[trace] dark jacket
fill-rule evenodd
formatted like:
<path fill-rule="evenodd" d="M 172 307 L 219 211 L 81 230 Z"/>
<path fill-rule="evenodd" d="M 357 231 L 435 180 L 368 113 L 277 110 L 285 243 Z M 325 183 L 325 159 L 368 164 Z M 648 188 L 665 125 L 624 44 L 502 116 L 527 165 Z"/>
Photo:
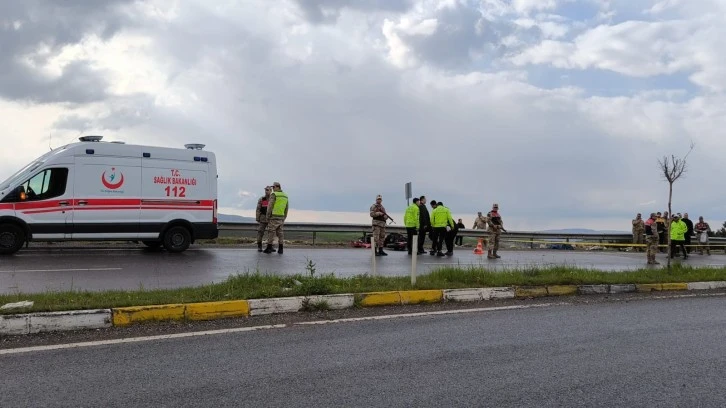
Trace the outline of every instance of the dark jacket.
<path fill-rule="evenodd" d="M 687 228 L 686 236 L 689 237 L 691 237 L 694 233 L 694 226 L 693 222 L 689 219 L 682 219 L 682 221 L 686 224 Z"/>
<path fill-rule="evenodd" d="M 430 227 L 431 225 L 430 216 L 428 210 L 425 205 L 419 205 L 419 212 L 420 210 L 419 217 L 420 229 L 426 229 Z"/>

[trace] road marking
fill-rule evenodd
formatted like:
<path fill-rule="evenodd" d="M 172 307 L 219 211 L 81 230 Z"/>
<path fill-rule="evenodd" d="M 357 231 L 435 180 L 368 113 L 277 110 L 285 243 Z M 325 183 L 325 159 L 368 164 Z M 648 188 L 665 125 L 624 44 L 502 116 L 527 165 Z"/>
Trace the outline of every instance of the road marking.
<path fill-rule="evenodd" d="M 356 318 L 350 318 L 330 320 L 303 322 L 295 323 L 295 325 L 321 325 L 325 324 L 364 321 L 371 320 L 382 320 L 398 318 L 417 317 L 444 315 L 469 313 L 507 310 L 524 309 L 555 306 L 568 305 L 572 303 L 562 302 L 556 303 L 548 303 L 528 305 L 521 305 L 479 308 L 450 310 L 429 312 L 424 312 L 401 314 L 397 314 L 377 316 L 371 316 Z"/>
<path fill-rule="evenodd" d="M 330 320 L 295 323 L 291 325 L 285 324 L 271 325 L 203 331 L 179 333 L 174 334 L 116 339 L 75 343 L 8 349 L 0 349 L 0 355 L 5 355 L 44 351 L 58 350 L 121 344 L 173 339 L 244 332 L 275 329 L 306 325 L 315 325 L 373 320 L 381 320 L 397 318 L 404 318 L 480 312 L 535 308 L 570 304 L 563 302 L 558 303 L 550 303 L 527 305 L 504 306 L 427 312 L 399 314 Z"/>
<path fill-rule="evenodd" d="M 138 337 L 86 342 L 43 346 L 38 346 L 10 349 L 0 349 L 0 355 L 18 354 L 39 351 L 46 351 L 78 348 L 141 342 L 203 336 L 254 331 L 261 330 L 283 328 L 288 326 L 285 324 L 271 325 L 250 327 L 226 329 L 192 332 L 180 333 L 165 335 Z"/>
<path fill-rule="evenodd" d="M 93 271 L 110 271 L 121 270 L 124 268 L 73 268 L 71 269 L 39 269 L 31 270 L 33 269 L 25 270 L 14 270 L 0 271 L 0 273 L 9 273 L 30 272 L 71 272 L 80 271 L 84 272 Z"/>

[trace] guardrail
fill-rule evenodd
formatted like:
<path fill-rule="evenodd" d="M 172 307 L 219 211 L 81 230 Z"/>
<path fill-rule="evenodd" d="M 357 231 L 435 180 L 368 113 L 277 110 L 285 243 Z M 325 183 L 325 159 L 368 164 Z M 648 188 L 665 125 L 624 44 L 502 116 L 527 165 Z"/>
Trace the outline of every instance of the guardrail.
<path fill-rule="evenodd" d="M 610 234 L 598 233 L 594 234 L 574 233 L 560 233 L 512 231 L 502 234 L 501 239 L 505 241 L 529 241 L 533 248 L 536 241 L 549 240 L 564 242 L 591 242 L 595 244 L 625 244 L 632 243 L 632 234 Z M 371 232 L 371 225 L 357 224 L 330 224 L 308 223 L 285 223 L 284 228 L 285 232 L 300 232 L 313 234 L 313 245 L 315 245 L 316 233 L 321 232 L 361 233 L 362 234 Z M 219 224 L 217 228 L 221 231 L 257 231 L 258 223 L 238 223 L 228 222 Z M 459 235 L 466 237 L 489 237 L 489 232 L 482 230 L 465 229 L 459 231 Z M 386 232 L 406 233 L 405 227 L 397 225 L 389 225 Z M 726 238 L 718 237 L 710 237 L 710 244 L 716 246 L 726 243 Z M 696 244 L 695 237 L 692 243 Z"/>

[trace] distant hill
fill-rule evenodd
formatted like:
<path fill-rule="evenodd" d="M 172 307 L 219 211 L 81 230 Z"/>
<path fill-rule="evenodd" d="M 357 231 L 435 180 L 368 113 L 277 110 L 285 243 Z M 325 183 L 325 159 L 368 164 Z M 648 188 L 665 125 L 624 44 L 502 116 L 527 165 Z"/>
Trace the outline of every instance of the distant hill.
<path fill-rule="evenodd" d="M 544 230 L 538 232 L 547 233 L 557 233 L 578 234 L 628 234 L 632 232 L 628 231 L 606 230 L 598 230 L 575 228 L 569 229 L 562 229 Z"/>
<path fill-rule="evenodd" d="M 247 217 L 235 215 L 223 214 L 219 213 L 221 214 L 218 214 L 218 222 L 224 223 L 227 222 L 252 223 L 256 222 L 255 221 L 255 219 L 251 217 Z"/>

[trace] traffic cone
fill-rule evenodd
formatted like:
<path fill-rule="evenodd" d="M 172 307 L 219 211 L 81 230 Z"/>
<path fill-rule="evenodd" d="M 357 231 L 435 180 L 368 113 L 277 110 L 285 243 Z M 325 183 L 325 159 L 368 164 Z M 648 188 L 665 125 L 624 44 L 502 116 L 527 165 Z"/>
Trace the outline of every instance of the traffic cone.
<path fill-rule="evenodd" d="M 483 255 L 483 250 L 482 241 L 484 241 L 480 238 L 478 241 L 477 245 L 473 253 L 477 255 Z"/>

